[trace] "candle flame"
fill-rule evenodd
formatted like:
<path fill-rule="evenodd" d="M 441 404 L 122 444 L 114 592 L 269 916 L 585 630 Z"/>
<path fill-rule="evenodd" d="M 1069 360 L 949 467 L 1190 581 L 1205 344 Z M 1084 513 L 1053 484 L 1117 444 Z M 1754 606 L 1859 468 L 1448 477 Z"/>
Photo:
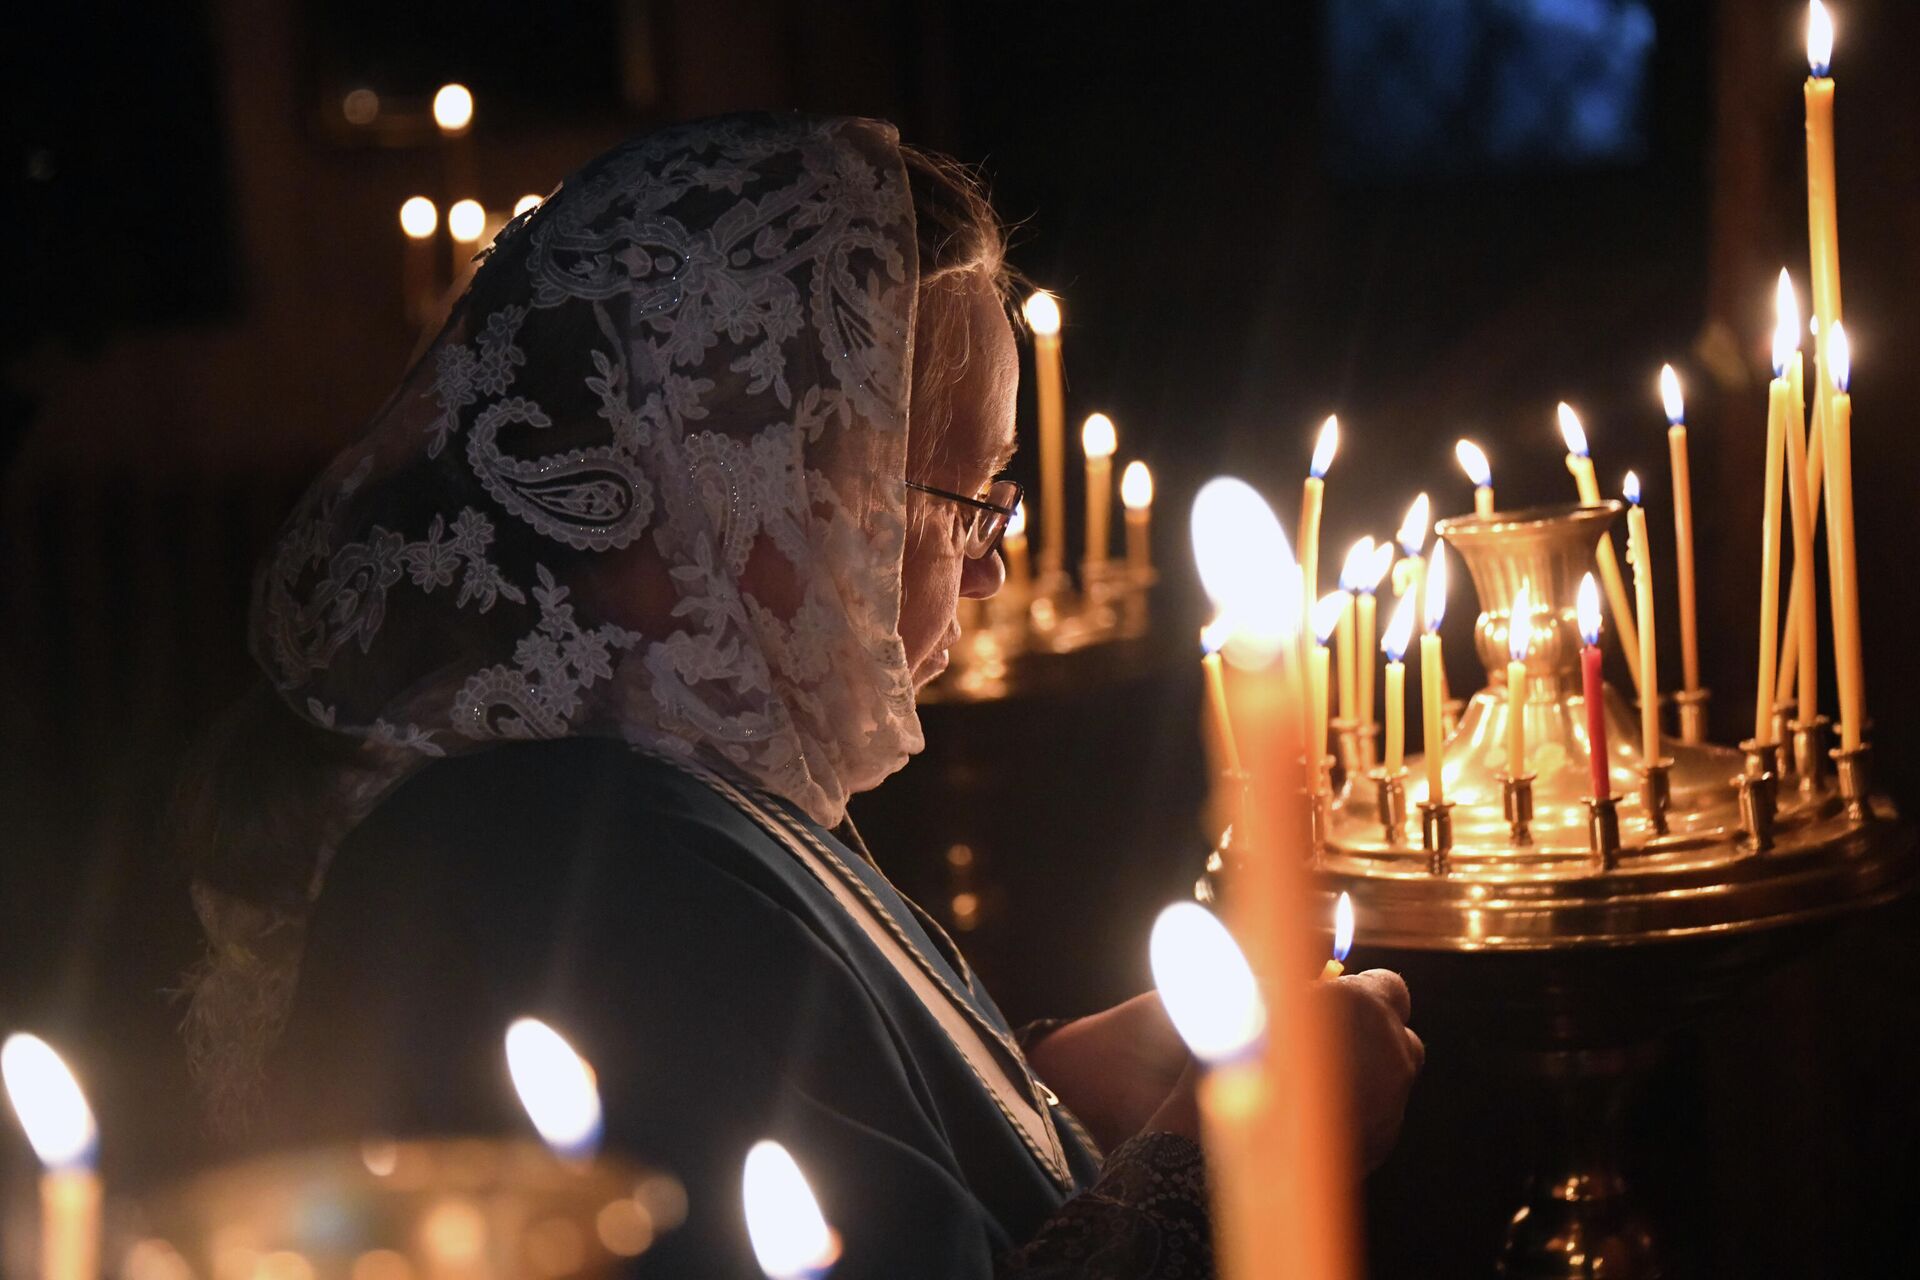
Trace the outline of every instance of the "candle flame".
<path fill-rule="evenodd" d="M 465 129 L 471 123 L 474 111 L 474 99 L 467 87 L 458 83 L 448 83 L 439 88 L 432 101 L 432 114 L 437 126 L 444 132 L 455 133 Z"/>
<path fill-rule="evenodd" d="M 1038 336 L 1053 336 L 1059 333 L 1062 322 L 1061 310 L 1054 296 L 1043 290 L 1037 290 L 1023 304 L 1023 315 L 1031 331 Z"/>
<path fill-rule="evenodd" d="M 595 1075 L 591 1067 L 552 1026 L 527 1016 L 514 1021 L 505 1033 L 505 1052 L 515 1089 L 536 1130 L 555 1153 L 567 1158 L 584 1158 L 592 1155 L 601 1135 L 602 1113 Z"/>
<path fill-rule="evenodd" d="M 821 1274 L 837 1260 L 840 1248 L 801 1169 L 786 1148 L 774 1140 L 761 1140 L 750 1149 L 743 1168 L 743 1196 L 748 1235 L 758 1266 L 770 1280 L 780 1280 Z"/>
<path fill-rule="evenodd" d="M 515 203 L 512 210 L 513 216 L 518 217 L 539 206 L 544 200 L 543 196 L 533 193 L 522 194 Z"/>
<path fill-rule="evenodd" d="M 1310 464 L 1310 473 L 1313 477 L 1324 479 L 1338 449 L 1340 433 L 1337 415 L 1329 415 L 1320 430 Z"/>
<path fill-rule="evenodd" d="M 1081 436 L 1084 453 L 1090 458 L 1110 458 L 1117 450 L 1117 432 L 1111 418 L 1104 414 L 1096 412 L 1088 416 L 1083 425 Z"/>
<path fill-rule="evenodd" d="M 1623 479 L 1622 488 L 1623 495 L 1631 505 L 1637 506 L 1641 505 L 1642 491 L 1641 484 L 1636 472 L 1629 470 Z"/>
<path fill-rule="evenodd" d="M 1513 600 L 1509 614 L 1508 636 L 1510 660 L 1525 663 L 1531 647 L 1533 606 L 1530 583 L 1523 583 Z"/>
<path fill-rule="evenodd" d="M 1224 476 L 1208 482 L 1196 495 L 1191 518 L 1192 541 L 1203 588 L 1219 610 L 1233 620 L 1226 655 L 1238 665 L 1258 668 L 1270 662 L 1300 629 L 1302 606 L 1298 568 L 1281 525 L 1264 499 L 1246 482 Z"/>
<path fill-rule="evenodd" d="M 1580 634 L 1587 645 L 1598 646 L 1601 627 L 1601 611 L 1599 590 L 1591 572 L 1584 574 L 1577 595 L 1576 615 Z"/>
<path fill-rule="evenodd" d="M 1381 647 L 1390 662 L 1402 662 L 1410 644 L 1416 616 L 1417 599 L 1414 592 L 1410 590 L 1401 594 L 1381 642 Z"/>
<path fill-rule="evenodd" d="M 1221 650 L 1231 636 L 1233 629 L 1232 621 L 1224 612 L 1200 630 L 1200 644 L 1204 656 L 1211 655 Z"/>
<path fill-rule="evenodd" d="M 1343 591 L 1354 592 L 1361 590 L 1370 573 L 1375 544 L 1371 536 L 1363 536 L 1349 550 L 1339 575 L 1338 584 Z"/>
<path fill-rule="evenodd" d="M 1121 501 L 1127 510 L 1142 510 L 1150 507 L 1153 499 L 1154 489 L 1151 473 L 1143 461 L 1135 460 L 1128 463 L 1123 472 L 1120 487 Z"/>
<path fill-rule="evenodd" d="M 454 240 L 464 243 L 477 242 L 483 233 L 485 224 L 485 210 L 478 201 L 471 199 L 462 199 L 451 206 L 448 212 L 447 222 L 449 233 Z"/>
<path fill-rule="evenodd" d="M 1396 536 L 1402 550 L 1409 556 L 1419 555 L 1424 545 L 1430 524 L 1430 500 L 1428 495 L 1422 491 L 1410 505 Z"/>
<path fill-rule="evenodd" d="M 432 237 L 438 225 L 438 212 L 433 200 L 423 196 L 412 196 L 402 203 L 399 215 L 403 232 L 409 239 L 420 240 Z"/>
<path fill-rule="evenodd" d="M 1842 321 L 1836 320 L 1828 339 L 1828 357 L 1832 371 L 1832 380 L 1836 390 L 1843 393 L 1849 391 L 1851 366 L 1850 341 Z"/>
<path fill-rule="evenodd" d="M 1589 449 L 1587 439 L 1579 417 L 1572 407 L 1563 400 L 1557 406 L 1557 414 L 1561 433 L 1567 449 L 1571 455 L 1584 458 L 1589 456 Z"/>
<path fill-rule="evenodd" d="M 1005 537 L 1011 538 L 1024 537 L 1027 529 L 1027 518 L 1024 501 L 1022 500 L 1009 518 L 1004 533 Z"/>
<path fill-rule="evenodd" d="M 1324 595 L 1316 602 L 1311 613 L 1311 626 L 1317 643 L 1323 647 L 1329 644 L 1348 605 L 1349 596 L 1344 591 L 1334 591 Z"/>
<path fill-rule="evenodd" d="M 1680 382 L 1671 364 L 1663 364 L 1659 378 L 1660 391 L 1665 412 L 1670 424 L 1679 425 L 1684 422 L 1684 405 Z"/>
<path fill-rule="evenodd" d="M 1799 348 L 1800 313 L 1796 294 L 1787 269 L 1783 268 L 1778 279 L 1776 290 L 1776 325 L 1773 339 L 1772 360 L 1775 377 L 1783 377 L 1793 352 Z"/>
<path fill-rule="evenodd" d="M 1476 488 L 1487 488 L 1492 482 L 1490 467 L 1487 456 L 1482 448 L 1470 440 L 1462 439 L 1456 442 L 1455 451 L 1456 459 Z"/>
<path fill-rule="evenodd" d="M 1332 954 L 1334 961 L 1344 963 L 1350 953 L 1354 938 L 1355 926 L 1354 908 L 1349 893 L 1342 890 L 1335 903 Z"/>
<path fill-rule="evenodd" d="M 1155 983 L 1169 1018 L 1191 1051 L 1206 1063 L 1214 1065 L 1244 1057 L 1258 1044 L 1266 1028 L 1266 1013 L 1253 972 L 1232 935 L 1218 918 L 1197 903 L 1183 902 L 1167 907 L 1158 917 L 1150 934 L 1149 957 Z"/>
<path fill-rule="evenodd" d="M 1831 62 L 1834 39 L 1834 30 L 1831 16 L 1822 0 L 1811 0 L 1809 8 L 1807 43 L 1807 55 L 1811 75 L 1816 78 L 1827 78 L 1830 74 Z"/>
<path fill-rule="evenodd" d="M 29 1142 L 43 1166 L 50 1170 L 91 1166 L 97 1149 L 98 1135 L 95 1119 L 77 1080 L 56 1051 L 39 1037 L 19 1032 L 9 1036 L 0 1047 L 0 1078 Z"/>
<path fill-rule="evenodd" d="M 1393 542 L 1381 542 L 1376 545 L 1371 559 L 1359 584 L 1359 591 L 1370 594 L 1376 592 L 1393 564 L 1395 548 Z"/>
<path fill-rule="evenodd" d="M 1429 633 L 1438 633 L 1445 612 L 1448 583 L 1447 559 L 1444 544 L 1436 544 L 1427 572 L 1425 611 L 1426 628 Z"/>

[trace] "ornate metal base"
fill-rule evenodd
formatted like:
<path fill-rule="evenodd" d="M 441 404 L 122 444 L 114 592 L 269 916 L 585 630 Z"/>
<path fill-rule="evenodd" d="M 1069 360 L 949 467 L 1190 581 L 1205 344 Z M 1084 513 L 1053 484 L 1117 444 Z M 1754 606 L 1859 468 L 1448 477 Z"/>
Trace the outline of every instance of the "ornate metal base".
<path fill-rule="evenodd" d="M 1547 1085 L 1542 1128 L 1547 1147 L 1531 1178 L 1523 1202 L 1509 1222 L 1497 1272 L 1510 1280 L 1639 1280 L 1664 1274 L 1651 1227 L 1636 1203 L 1622 1169 L 1620 1134 L 1630 1088 L 1658 1056 L 1651 1044 L 1622 1049 L 1548 1051 L 1528 1056 L 1529 1076 Z"/>

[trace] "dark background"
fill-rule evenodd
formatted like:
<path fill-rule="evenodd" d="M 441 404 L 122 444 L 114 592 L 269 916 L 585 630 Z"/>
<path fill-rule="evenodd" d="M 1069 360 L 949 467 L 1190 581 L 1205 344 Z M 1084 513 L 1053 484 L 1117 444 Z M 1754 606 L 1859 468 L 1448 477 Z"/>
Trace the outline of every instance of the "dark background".
<path fill-rule="evenodd" d="M 7 239 L 0 352 L 0 1028 L 34 1027 L 72 1049 L 102 1112 L 109 1177 L 133 1186 L 193 1164 L 201 1149 L 165 990 L 197 955 L 183 874 L 159 855 L 155 821 L 183 745 L 249 678 L 243 617 L 252 562 L 309 474 L 355 433 L 401 373 L 416 340 L 400 296 L 402 198 L 475 194 L 500 209 L 647 124 L 761 105 L 888 116 L 912 139 L 982 165 L 1016 231 L 1016 265 L 1065 298 L 1070 421 L 1101 407 L 1157 473 L 1158 646 L 1144 668 L 1091 663 L 1072 692 L 927 710 L 930 756 L 855 808 L 889 871 L 936 909 L 961 889 L 946 852 L 967 842 L 982 909 L 962 937 L 1013 1017 L 1082 1012 L 1145 985 L 1144 934 L 1155 907 L 1190 881 L 1204 841 L 1191 632 L 1203 618 L 1183 540 L 1186 503 L 1206 476 L 1230 470 L 1261 484 L 1288 513 L 1319 419 L 1337 409 L 1347 430 L 1327 499 L 1326 547 L 1389 531 L 1419 488 L 1446 514 L 1470 501 L 1450 453 L 1462 433 L 1489 449 L 1503 505 L 1568 497 L 1553 402 L 1581 408 L 1605 487 L 1633 466 L 1646 482 L 1658 555 L 1672 539 L 1657 365 L 1671 359 L 1687 383 L 1697 514 L 1703 659 L 1718 740 L 1741 737 L 1753 679 L 1759 476 L 1772 279 L 1784 262 L 1805 291 L 1802 5 L 1781 0 L 1327 0 L 1327 4 L 857 3 L 850 0 L 614 0 L 549 4 L 200 3 L 64 6 L 2 55 Z M 1916 921 L 1905 911 L 1850 923 L 1682 1034 L 1634 1115 L 1635 1161 L 1684 1262 L 1699 1274 L 1858 1274 L 1889 1256 L 1920 1183 L 1913 1023 Z M 1856 355 L 1855 464 L 1869 691 L 1883 776 L 1896 798 L 1920 796 L 1905 608 L 1911 539 L 1894 521 L 1916 492 L 1905 444 L 1920 403 L 1920 363 L 1903 356 L 1920 274 L 1920 100 L 1909 78 L 1920 13 L 1896 0 L 1849 0 L 1838 8 L 1839 176 L 1847 314 Z M 1527 1123 L 1516 1099 L 1415 995 L 1435 1053 L 1403 1146 L 1370 1194 L 1371 1252 L 1381 1275 L 1483 1275 L 1521 1176 Z M 475 89 L 474 190 L 450 191 L 424 108 L 436 84 L 457 77 Z M 1475 688 L 1463 595 L 1448 625 L 1455 686 Z M 383 95 L 374 126 L 348 125 L 340 99 L 362 85 Z M 1677 621 L 1661 606 L 1663 662 L 1677 667 Z M 10 1137 L 0 1141 L 17 1192 L 26 1162 Z"/>

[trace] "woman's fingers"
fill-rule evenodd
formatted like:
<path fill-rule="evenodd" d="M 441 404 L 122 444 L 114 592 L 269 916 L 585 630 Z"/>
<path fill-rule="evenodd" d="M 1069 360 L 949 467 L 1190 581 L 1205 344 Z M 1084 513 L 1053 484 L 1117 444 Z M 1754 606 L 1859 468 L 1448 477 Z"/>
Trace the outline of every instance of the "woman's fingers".
<path fill-rule="evenodd" d="M 1341 979 L 1366 991 L 1392 1010 L 1403 1024 L 1410 1018 L 1411 1000 L 1410 993 L 1404 981 L 1398 973 L 1383 969 L 1373 969 Z"/>

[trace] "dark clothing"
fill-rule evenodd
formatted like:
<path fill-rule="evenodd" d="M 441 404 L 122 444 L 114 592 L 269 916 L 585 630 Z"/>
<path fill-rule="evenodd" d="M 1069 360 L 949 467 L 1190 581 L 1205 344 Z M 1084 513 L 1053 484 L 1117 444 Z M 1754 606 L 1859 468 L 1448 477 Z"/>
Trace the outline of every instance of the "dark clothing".
<path fill-rule="evenodd" d="M 1105 1171 L 1062 1109 L 1052 1111 L 1071 1174 L 1059 1179 L 1037 1157 L 929 1011 L 830 892 L 752 817 L 692 774 L 609 741 L 576 739 L 497 747 L 430 765 L 398 789 L 341 845 L 314 913 L 290 1026 L 276 1059 L 271 1094 L 281 1140 L 368 1133 L 526 1132 L 503 1065 L 502 1031 L 522 1014 L 550 1021 L 596 1068 L 606 1114 L 605 1148 L 675 1173 L 687 1186 L 690 1218 L 635 1264 L 638 1276 L 756 1277 L 741 1205 L 740 1172 L 746 1150 L 761 1137 L 780 1139 L 801 1163 L 846 1248 L 834 1278 L 1204 1275 L 1210 1270 L 1197 1147 L 1174 1135 L 1147 1135 L 1124 1146 Z M 939 974 L 1002 1037 L 1003 1018 L 948 944 L 869 864 L 819 827 L 806 825 L 867 888 Z"/>

